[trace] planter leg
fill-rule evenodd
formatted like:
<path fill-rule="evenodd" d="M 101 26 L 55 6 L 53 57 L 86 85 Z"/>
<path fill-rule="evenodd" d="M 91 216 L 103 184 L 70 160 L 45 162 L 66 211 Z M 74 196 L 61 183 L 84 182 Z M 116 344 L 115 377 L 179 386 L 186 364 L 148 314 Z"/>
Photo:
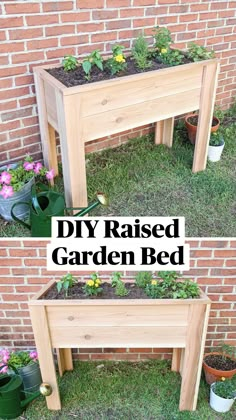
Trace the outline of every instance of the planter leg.
<path fill-rule="evenodd" d="M 189 327 L 187 331 L 186 344 L 185 352 L 183 361 L 181 390 L 180 397 L 179 410 L 196 410 L 201 371 L 204 347 L 206 335 L 210 304 L 206 307 L 196 304 L 191 306 L 189 317 Z"/>
<path fill-rule="evenodd" d="M 58 362 L 58 367 L 60 376 L 62 376 L 65 371 L 69 371 L 73 370 L 73 363 L 72 356 L 72 352 L 70 348 L 64 348 L 66 349 L 61 348 L 60 349 L 56 349 Z"/>
<path fill-rule="evenodd" d="M 57 92 L 56 96 L 57 108 L 57 115 L 60 116 L 58 123 L 61 148 L 65 194 L 66 203 L 67 207 L 87 207 L 87 193 L 86 172 L 85 157 L 84 140 L 82 132 L 82 123 L 79 119 L 79 114 L 80 104 L 77 99 L 76 95 L 67 96 L 60 92 Z"/>
<path fill-rule="evenodd" d="M 39 120 L 42 149 L 44 164 L 50 169 L 54 168 L 56 176 L 58 173 L 58 164 L 56 152 L 56 146 L 55 131 L 52 126 L 48 123 L 47 116 L 47 112 L 45 96 L 44 82 L 40 74 L 40 69 L 34 72 L 35 87 L 37 96 L 37 100 L 39 112 Z"/>
<path fill-rule="evenodd" d="M 213 63 L 209 64 L 203 68 L 203 75 L 201 93 L 200 99 L 199 118 L 196 139 L 194 154 L 194 158 L 192 170 L 194 173 L 205 169 L 207 160 L 207 152 L 211 129 L 214 106 L 219 68 L 219 63 Z"/>
<path fill-rule="evenodd" d="M 174 122 L 174 118 L 169 118 L 162 121 L 160 121 L 156 123 L 155 132 L 155 144 L 161 144 L 165 145 L 170 148 L 172 147 L 173 139 Z"/>
<path fill-rule="evenodd" d="M 180 368 L 181 356 L 182 349 L 180 348 L 174 348 L 173 350 L 172 361 L 171 370 L 176 372 L 180 372 Z"/>
<path fill-rule="evenodd" d="M 57 381 L 54 360 L 51 345 L 50 335 L 48 329 L 46 312 L 44 307 L 30 307 L 30 311 L 31 319 L 38 355 L 39 361 L 43 382 L 46 382 L 50 384 L 52 388 L 52 394 L 46 398 L 47 404 L 48 409 L 55 410 L 61 410 L 61 405 L 60 396 Z"/>

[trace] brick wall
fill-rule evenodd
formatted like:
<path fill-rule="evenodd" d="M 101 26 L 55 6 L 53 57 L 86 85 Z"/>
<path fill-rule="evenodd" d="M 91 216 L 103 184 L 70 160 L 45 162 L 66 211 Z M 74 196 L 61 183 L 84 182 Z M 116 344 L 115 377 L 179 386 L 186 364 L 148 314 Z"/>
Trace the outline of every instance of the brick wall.
<path fill-rule="evenodd" d="M 32 71 L 32 67 L 46 62 L 57 63 L 66 53 L 81 57 L 96 48 L 107 54 L 113 43 L 121 43 L 130 49 L 134 37 L 144 28 L 147 35 L 151 35 L 153 26 L 157 24 L 168 27 L 172 33 L 179 48 L 185 48 L 188 41 L 196 41 L 206 46 L 214 48 L 221 61 L 221 70 L 217 95 L 217 104 L 226 109 L 232 102 L 235 93 L 236 63 L 236 1 L 176 0 L 71 0 L 59 1 L 55 0 L 7 1 L 2 0 L 0 4 L 0 110 L 1 114 L 0 125 L 0 163 L 17 160 L 29 153 L 36 158 L 41 158 L 41 149 Z M 142 131 L 134 130 L 129 134 L 122 134 L 88 144 L 87 148 L 88 152 L 121 143 L 130 137 L 147 132 L 148 128 L 143 128 Z"/>
<path fill-rule="evenodd" d="M 17 240 L 0 240 L 0 347 L 26 348 L 34 346 L 34 338 L 32 332 L 27 303 L 28 299 L 39 290 L 41 285 L 53 278 L 59 278 L 65 272 L 55 274 L 46 271 L 46 246 L 44 241 L 24 240 Z M 236 346 L 236 240 L 207 240 L 203 239 L 190 241 L 191 247 L 191 271 L 184 276 L 189 276 L 199 284 L 212 300 L 212 306 L 206 344 L 207 347 L 215 346 L 222 340 Z M 126 359 L 130 360 L 161 357 L 169 357 L 171 350 L 159 349 L 84 349 L 74 356 L 83 359 Z M 124 275 L 129 279 L 133 278 L 134 272 L 128 272 Z M 88 277 L 88 272 L 81 273 L 82 278 Z M 100 273 L 103 279 L 107 278 L 107 273 Z"/>

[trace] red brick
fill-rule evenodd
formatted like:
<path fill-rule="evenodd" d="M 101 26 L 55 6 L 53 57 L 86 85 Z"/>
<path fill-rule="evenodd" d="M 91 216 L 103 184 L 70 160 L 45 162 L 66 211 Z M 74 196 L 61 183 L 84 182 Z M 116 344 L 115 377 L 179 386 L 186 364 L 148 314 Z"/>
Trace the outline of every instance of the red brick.
<path fill-rule="evenodd" d="M 214 28 L 216 27 L 220 27 L 224 25 L 225 24 L 224 20 L 222 20 L 216 19 L 218 20 L 209 21 L 208 20 L 207 25 L 209 28 L 214 27 Z"/>
<path fill-rule="evenodd" d="M 0 69 L 0 77 L 7 77 L 16 75 L 20 74 L 24 74 L 27 70 L 26 66 L 18 66 L 16 67 L 9 67 L 2 69 Z"/>
<path fill-rule="evenodd" d="M 5 144 L 1 145 L 1 150 L 4 151 L 8 151 L 9 149 L 13 149 L 20 148 L 21 146 L 21 142 L 20 140 L 16 140 L 18 141 L 8 142 Z"/>
<path fill-rule="evenodd" d="M 208 293 L 214 293 L 218 294 L 227 293 L 232 293 L 233 291 L 233 287 L 229 286 L 209 286 L 208 289 Z"/>
<path fill-rule="evenodd" d="M 155 5 L 156 1 L 154 0 L 134 0 L 133 3 L 134 6 L 150 6 Z M 160 2 L 159 2 L 160 4 L 162 3 Z"/>
<path fill-rule="evenodd" d="M 180 15 L 179 18 L 179 22 L 190 22 L 198 20 L 198 14 L 187 14 L 185 15 Z"/>
<path fill-rule="evenodd" d="M 115 32 L 106 32 L 104 33 L 91 35 L 91 42 L 94 43 L 104 41 L 102 42 L 109 41 L 113 41 L 117 40 L 117 33 Z"/>
<path fill-rule="evenodd" d="M 61 1 L 59 2 L 53 2 L 43 3 L 43 12 L 60 11 L 70 10 L 73 9 L 73 2 L 71 1 Z"/>
<path fill-rule="evenodd" d="M 143 17 L 144 15 L 144 9 L 138 8 L 133 8 L 129 9 L 121 9 L 120 12 L 120 16 L 121 18 L 134 17 Z"/>
<path fill-rule="evenodd" d="M 28 52 L 30 50 L 44 49 L 48 48 L 57 47 L 58 45 L 58 38 L 48 38 L 50 39 L 36 40 L 35 40 L 27 42 L 27 48 Z"/>
<path fill-rule="evenodd" d="M 107 0 L 106 3 L 106 7 L 109 8 L 119 8 L 129 6 L 127 7 L 131 6 L 131 0 Z M 91 1 L 92 3 L 92 0 L 88 0 Z"/>
<path fill-rule="evenodd" d="M 173 14 L 184 13 L 188 12 L 189 10 L 189 6 L 187 5 L 177 5 L 173 6 L 170 6 L 169 9 L 169 13 Z"/>
<path fill-rule="evenodd" d="M 145 14 L 146 16 L 155 15 L 153 16 L 158 16 L 163 14 L 167 14 L 168 10 L 168 8 L 164 6 L 160 7 L 150 7 L 146 9 Z"/>
<path fill-rule="evenodd" d="M 205 241 L 207 240 L 202 240 L 200 244 L 201 248 L 227 248 L 228 246 L 228 242 L 223 240 L 215 241 L 217 240 L 213 240 Z"/>
<path fill-rule="evenodd" d="M 224 296 L 222 297 L 222 301 L 235 302 L 236 302 L 236 294 L 230 294 L 232 295 Z"/>
<path fill-rule="evenodd" d="M 12 131 L 9 132 L 9 136 L 11 140 L 12 139 L 20 137 L 28 136 L 32 134 L 38 133 L 39 129 L 38 127 L 29 127 L 22 129 L 22 128 L 18 130 Z M 24 153 L 22 150 L 22 154 Z"/>
<path fill-rule="evenodd" d="M 57 14 L 43 14 L 41 15 L 27 16 L 26 18 L 27 26 L 37 26 L 44 25 L 44 26 L 52 24 L 59 23 L 59 15 Z M 20 24 L 19 26 L 21 26 Z"/>
<path fill-rule="evenodd" d="M 206 4 L 202 4 L 198 3 L 200 4 L 191 4 L 190 7 L 191 12 L 205 11 L 208 10 L 208 3 Z"/>
<path fill-rule="evenodd" d="M 29 146 L 21 149 L 21 150 L 10 151 L 9 154 L 10 159 L 18 158 L 27 155 L 25 154 L 29 154 L 31 155 L 35 153 L 40 151 L 40 146 L 38 145 L 32 145 L 34 146 Z"/>
<path fill-rule="evenodd" d="M 0 81 L 0 89 L 4 89 L 12 87 L 13 80 L 9 78 L 5 78 L 1 80 Z"/>
<path fill-rule="evenodd" d="M 1 43 L 0 46 L 0 53 L 8 53 L 15 52 L 24 51 L 24 43 L 22 42 L 14 42 L 16 43 L 9 42 L 5 42 L 7 43 Z"/>
<path fill-rule="evenodd" d="M 45 32 L 46 30 L 46 37 L 49 36 L 61 35 L 66 34 L 70 34 L 70 35 L 75 33 L 75 25 L 61 25 L 59 26 L 52 26 L 46 27 Z"/>
<path fill-rule="evenodd" d="M 30 61 L 40 61 L 44 60 L 44 53 L 42 52 L 28 52 L 30 53 L 14 54 L 12 56 L 12 62 L 13 64 L 29 62 Z"/>
<path fill-rule="evenodd" d="M 0 58 L 0 65 L 4 65 L 2 66 L 7 65 L 9 64 L 9 56 L 8 55 L 4 55 L 3 57 L 3 54 Z"/>
<path fill-rule="evenodd" d="M 40 5 L 32 2 L 23 2 L 19 3 L 14 2 L 14 4 L 7 4 L 5 5 L 5 9 L 7 14 L 21 14 L 19 15 L 30 13 L 30 14 L 37 13 L 40 11 Z"/>
<path fill-rule="evenodd" d="M 152 18 L 135 19 L 133 19 L 133 27 L 136 28 L 148 26 L 152 26 L 152 30 L 155 23 L 155 19 L 154 17 Z"/>
<path fill-rule="evenodd" d="M 23 17 L 12 17 L 8 18 L 4 16 L 0 17 L 0 27 L 1 29 L 5 28 L 9 29 L 15 27 L 23 27 L 24 25 L 23 21 Z"/>
<path fill-rule="evenodd" d="M 10 30 L 9 32 L 9 36 L 10 40 L 14 40 L 27 39 L 38 38 L 43 36 L 43 29 L 41 28 L 32 28 L 28 29 L 18 29 Z"/>
<path fill-rule="evenodd" d="M 46 53 L 46 55 L 48 59 L 55 58 L 60 58 L 66 55 L 75 55 L 75 48 L 73 47 L 69 47 L 67 48 L 52 50 L 48 50 Z"/>
<path fill-rule="evenodd" d="M 230 2 L 226 2 L 220 1 L 222 2 L 216 1 L 218 2 L 212 2 L 210 5 L 211 10 L 215 10 L 226 9 L 228 7 L 228 3 Z"/>
<path fill-rule="evenodd" d="M 15 85 L 18 86 L 33 84 L 34 82 L 33 75 L 25 75 L 27 76 L 23 75 L 25 76 L 20 76 L 15 78 Z"/>
<path fill-rule="evenodd" d="M 3 122 L 11 120 L 19 119 L 26 116 L 32 115 L 32 108 L 23 108 L 15 111 L 11 111 L 6 113 L 2 113 L 2 120 Z"/>
<path fill-rule="evenodd" d="M 78 12 L 80 13 L 72 12 L 74 13 L 69 13 L 61 14 L 61 19 L 62 23 L 67 22 L 79 22 L 90 21 L 90 13 L 88 12 Z M 93 13 L 95 13 L 94 11 Z"/>
<path fill-rule="evenodd" d="M 20 126 L 20 122 L 18 121 L 13 121 L 3 124 L 0 125 L 0 131 L 5 131 L 12 130 L 19 127 Z M 1 97 L 1 93 L 0 91 L 0 95 Z"/>
<path fill-rule="evenodd" d="M 95 32 L 104 31 L 104 23 L 100 22 L 101 23 L 86 23 L 78 24 L 77 27 L 77 31 L 80 33 Z"/>
<path fill-rule="evenodd" d="M 158 22 L 162 25 L 173 23 L 177 23 L 178 19 L 177 20 L 177 16 L 163 16 L 162 18 L 162 16 L 158 18 Z"/>
<path fill-rule="evenodd" d="M 223 267 L 224 263 L 224 260 L 220 259 L 215 259 L 211 260 L 207 259 L 209 260 L 198 260 L 197 262 L 197 266 L 200 267 Z"/>
<path fill-rule="evenodd" d="M 25 266 L 32 266 L 39 267 L 46 266 L 46 260 L 44 259 L 35 259 L 32 258 L 28 259 L 24 259 L 24 262 Z"/>
<path fill-rule="evenodd" d="M 74 36 L 61 37 L 60 39 L 60 42 L 61 46 L 71 45 L 75 45 L 84 44 L 88 43 L 89 41 L 88 35 L 76 35 Z"/>

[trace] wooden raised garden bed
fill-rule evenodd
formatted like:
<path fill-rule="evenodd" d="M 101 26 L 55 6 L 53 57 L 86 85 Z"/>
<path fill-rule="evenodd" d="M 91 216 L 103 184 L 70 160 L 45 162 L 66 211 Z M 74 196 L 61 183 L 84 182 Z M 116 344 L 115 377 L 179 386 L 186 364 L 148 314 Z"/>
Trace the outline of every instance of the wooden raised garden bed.
<path fill-rule="evenodd" d="M 84 146 L 86 142 L 151 123 L 156 123 L 155 136 L 155 143 L 172 147 L 174 119 L 175 116 L 199 109 L 199 122 L 195 147 L 193 165 L 193 172 L 204 170 L 206 166 L 207 153 L 215 96 L 219 64 L 217 59 L 208 60 L 171 67 L 87 84 L 73 87 L 67 87 L 47 72 L 52 65 L 34 68 L 34 71 L 44 163 L 57 171 L 57 163 L 55 130 L 59 133 L 61 149 L 66 201 L 67 206 L 82 207 L 87 206 L 87 198 L 86 175 Z"/>
<path fill-rule="evenodd" d="M 61 408 L 60 396 L 58 388 L 52 351 L 53 347 L 57 349 L 60 375 L 66 370 L 73 370 L 71 348 L 138 348 L 142 347 L 159 348 L 173 348 L 172 370 L 181 373 L 182 379 L 179 408 L 181 410 L 196 410 L 204 346 L 207 329 L 210 306 L 210 299 L 201 291 L 200 298 L 188 299 L 132 299 L 128 298 L 106 299 L 82 299 L 68 300 L 64 299 L 54 300 L 43 299 L 46 292 L 54 286 L 54 280 L 45 285 L 29 302 L 30 314 L 38 352 L 43 381 L 50 383 L 53 390 L 52 395 L 47 398 L 48 409 L 57 410 Z"/>

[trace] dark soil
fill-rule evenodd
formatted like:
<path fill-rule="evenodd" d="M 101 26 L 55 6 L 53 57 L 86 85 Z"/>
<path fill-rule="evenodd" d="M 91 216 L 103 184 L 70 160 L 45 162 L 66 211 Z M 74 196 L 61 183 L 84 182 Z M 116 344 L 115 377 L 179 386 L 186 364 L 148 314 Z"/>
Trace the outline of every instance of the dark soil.
<path fill-rule="evenodd" d="M 198 125 L 198 115 L 193 117 L 188 118 L 188 122 L 193 125 L 196 126 Z M 218 124 L 218 120 L 216 120 L 213 116 L 212 123 L 212 127 L 216 126 Z"/>
<path fill-rule="evenodd" d="M 93 300 L 100 299 L 150 299 L 144 292 L 141 288 L 137 287 L 134 283 L 125 283 L 126 288 L 129 290 L 129 294 L 125 296 L 120 297 L 115 295 L 115 288 L 112 287 L 110 283 L 102 283 L 103 292 L 96 296 L 86 296 L 81 288 L 85 285 L 84 281 L 76 284 L 68 290 L 68 297 L 65 297 L 63 290 L 59 294 L 55 285 L 46 292 L 47 293 L 40 298 L 45 300 L 54 299 L 54 300 L 61 299 L 95 299 Z"/>
<path fill-rule="evenodd" d="M 207 365 L 218 370 L 227 371 L 233 370 L 236 369 L 236 361 L 231 359 L 228 357 L 224 357 L 221 355 L 212 355 L 214 354 L 207 356 L 204 360 Z"/>
<path fill-rule="evenodd" d="M 90 80 L 86 80 L 84 71 L 80 65 L 76 70 L 68 72 L 64 71 L 63 67 L 48 69 L 47 71 L 53 76 L 67 87 L 69 87 L 86 84 L 94 82 L 116 78 L 121 78 L 119 77 L 135 74 L 156 70 L 171 67 L 158 61 L 152 61 L 152 67 L 147 69 L 141 70 L 136 67 L 134 62 L 130 56 L 126 58 L 127 67 L 124 72 L 113 75 L 110 74 L 109 70 L 105 68 L 103 71 L 99 70 L 97 67 L 93 67 L 91 72 L 91 76 Z M 191 61 L 189 59 L 185 58 L 182 64 L 190 63 Z"/>

